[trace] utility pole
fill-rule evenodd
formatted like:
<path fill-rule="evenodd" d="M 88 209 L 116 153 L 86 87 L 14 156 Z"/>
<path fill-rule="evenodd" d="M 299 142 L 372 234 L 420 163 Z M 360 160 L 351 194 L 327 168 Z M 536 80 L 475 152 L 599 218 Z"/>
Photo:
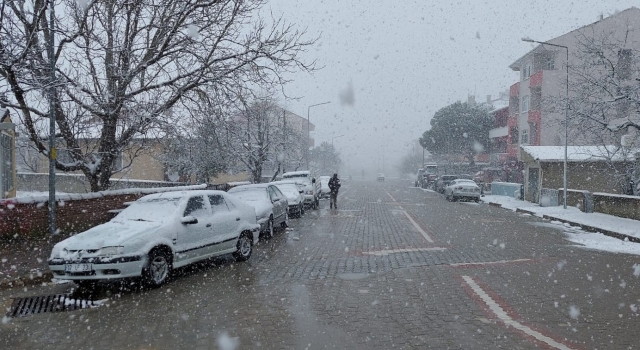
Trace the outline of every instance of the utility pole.
<path fill-rule="evenodd" d="M 56 126 L 55 101 L 55 96 L 56 92 L 55 87 L 56 82 L 55 67 L 54 31 L 55 27 L 54 23 L 55 17 L 54 4 L 54 0 L 49 0 L 50 12 L 50 17 L 49 30 L 50 36 L 48 46 L 50 76 L 49 101 L 49 117 L 50 121 L 49 126 L 50 127 L 49 134 L 49 199 L 48 203 L 49 215 L 49 233 L 53 235 L 57 234 L 55 208 L 55 166 L 56 160 L 55 135 Z"/>

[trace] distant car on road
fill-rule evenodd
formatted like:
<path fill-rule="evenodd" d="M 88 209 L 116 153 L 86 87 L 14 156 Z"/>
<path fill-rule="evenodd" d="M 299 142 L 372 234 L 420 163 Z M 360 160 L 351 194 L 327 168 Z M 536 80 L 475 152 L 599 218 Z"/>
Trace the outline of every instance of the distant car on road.
<path fill-rule="evenodd" d="M 215 256 L 232 253 L 237 261 L 248 260 L 252 253 L 252 246 L 257 243 L 259 231 L 254 209 L 222 191 L 175 191 L 145 196 L 132 203 L 110 221 L 59 242 L 53 247 L 48 263 L 54 277 L 63 280 L 71 280 L 80 285 L 89 285 L 98 281 L 141 276 L 146 284 L 155 287 L 165 284 L 173 269 Z"/>
<path fill-rule="evenodd" d="M 444 193 L 445 188 L 450 184 L 450 182 L 458 178 L 458 176 L 456 175 L 442 175 L 437 181 L 435 187 L 436 191 L 440 193 Z"/>
<path fill-rule="evenodd" d="M 274 226 L 278 225 L 285 227 L 288 225 L 288 201 L 284 194 L 274 185 L 270 184 L 254 184 L 235 187 L 228 191 L 229 194 L 255 208 L 256 219 L 261 229 L 261 233 L 266 234 L 270 236 L 274 236 Z"/>
<path fill-rule="evenodd" d="M 382 181 L 383 183 L 385 179 L 385 175 L 382 173 L 378 173 L 377 176 L 377 181 Z"/>
<path fill-rule="evenodd" d="M 452 181 L 445 189 L 445 199 L 453 201 L 460 199 L 466 199 L 473 200 L 479 202 L 481 193 L 480 188 L 473 180 L 465 179 L 457 179 Z"/>

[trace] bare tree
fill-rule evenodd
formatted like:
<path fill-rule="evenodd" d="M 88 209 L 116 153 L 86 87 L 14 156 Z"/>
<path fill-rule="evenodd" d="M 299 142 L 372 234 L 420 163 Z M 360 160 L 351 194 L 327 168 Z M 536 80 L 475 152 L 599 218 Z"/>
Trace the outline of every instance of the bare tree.
<path fill-rule="evenodd" d="M 8 105 L 18 112 L 31 140 L 40 153 L 48 155 L 47 138 L 56 136 L 70 157 L 67 161 L 56 160 L 55 168 L 65 171 L 80 171 L 85 174 L 93 192 L 109 188 L 111 174 L 122 170 L 113 162 L 125 149 L 134 156 L 144 148 L 142 140 L 164 136 L 161 130 L 180 121 L 181 112 L 178 102 L 196 95 L 205 87 L 223 91 L 236 89 L 238 85 L 249 84 L 272 87 L 287 83 L 284 74 L 297 70 L 310 71 L 315 69 L 314 63 L 304 63 L 300 56 L 315 40 L 305 40 L 306 32 L 297 30 L 281 18 L 262 19 L 258 12 L 267 0 L 115 0 L 89 1 L 61 0 L 57 2 L 55 26 L 56 47 L 53 53 L 48 52 L 45 44 L 52 35 L 46 14 L 49 0 L 6 0 L 1 4 L 0 51 L 0 75 L 4 80 L 0 86 L 11 97 Z M 49 135 L 45 126 L 48 114 L 47 89 L 52 84 L 57 88 L 54 98 L 58 135 Z M 56 81 L 51 81 L 48 60 L 52 53 L 56 63 Z"/>
<path fill-rule="evenodd" d="M 576 55 L 577 63 L 570 66 L 571 77 L 569 106 L 570 114 L 570 127 L 573 139 L 601 146 L 597 156 L 606 159 L 612 174 L 618 182 L 623 191 L 630 194 L 639 194 L 640 174 L 638 159 L 640 151 L 640 48 L 632 46 L 637 42 L 638 34 L 629 30 L 626 25 L 622 30 L 596 33 L 592 32 L 581 35 Z M 567 102 L 562 101 L 556 105 L 560 107 Z"/>

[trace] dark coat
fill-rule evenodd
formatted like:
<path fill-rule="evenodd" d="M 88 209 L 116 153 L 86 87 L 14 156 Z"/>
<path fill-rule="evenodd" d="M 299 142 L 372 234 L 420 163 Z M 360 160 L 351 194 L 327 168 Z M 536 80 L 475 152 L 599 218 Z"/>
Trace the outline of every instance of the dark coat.
<path fill-rule="evenodd" d="M 341 185 L 340 182 L 340 180 L 336 177 L 332 177 L 329 182 L 328 185 L 332 194 L 337 194 Z"/>

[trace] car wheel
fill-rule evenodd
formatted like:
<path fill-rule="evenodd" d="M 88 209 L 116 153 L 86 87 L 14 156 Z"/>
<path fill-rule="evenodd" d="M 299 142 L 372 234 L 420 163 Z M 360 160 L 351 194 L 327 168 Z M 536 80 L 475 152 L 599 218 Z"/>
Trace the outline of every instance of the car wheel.
<path fill-rule="evenodd" d="M 249 234 L 245 232 L 240 235 L 237 242 L 237 250 L 233 253 L 233 257 L 234 257 L 236 261 L 245 261 L 249 259 L 252 253 L 252 248 L 253 242 Z"/>
<path fill-rule="evenodd" d="M 283 222 L 282 221 L 281 226 L 283 229 L 288 227 L 289 225 L 289 217 L 288 212 L 285 212 L 285 218 Z"/>
<path fill-rule="evenodd" d="M 451 197 L 453 202 L 459 201 L 458 200 L 458 198 L 456 196 L 452 195 Z"/>
<path fill-rule="evenodd" d="M 161 249 L 153 249 L 148 255 L 149 266 L 143 272 L 144 283 L 151 287 L 156 288 L 164 284 L 169 278 L 172 267 L 172 260 L 169 254 L 165 251 Z"/>
<path fill-rule="evenodd" d="M 478 196 L 476 199 L 475 197 L 475 202 L 478 203 L 479 203 L 480 199 Z"/>

